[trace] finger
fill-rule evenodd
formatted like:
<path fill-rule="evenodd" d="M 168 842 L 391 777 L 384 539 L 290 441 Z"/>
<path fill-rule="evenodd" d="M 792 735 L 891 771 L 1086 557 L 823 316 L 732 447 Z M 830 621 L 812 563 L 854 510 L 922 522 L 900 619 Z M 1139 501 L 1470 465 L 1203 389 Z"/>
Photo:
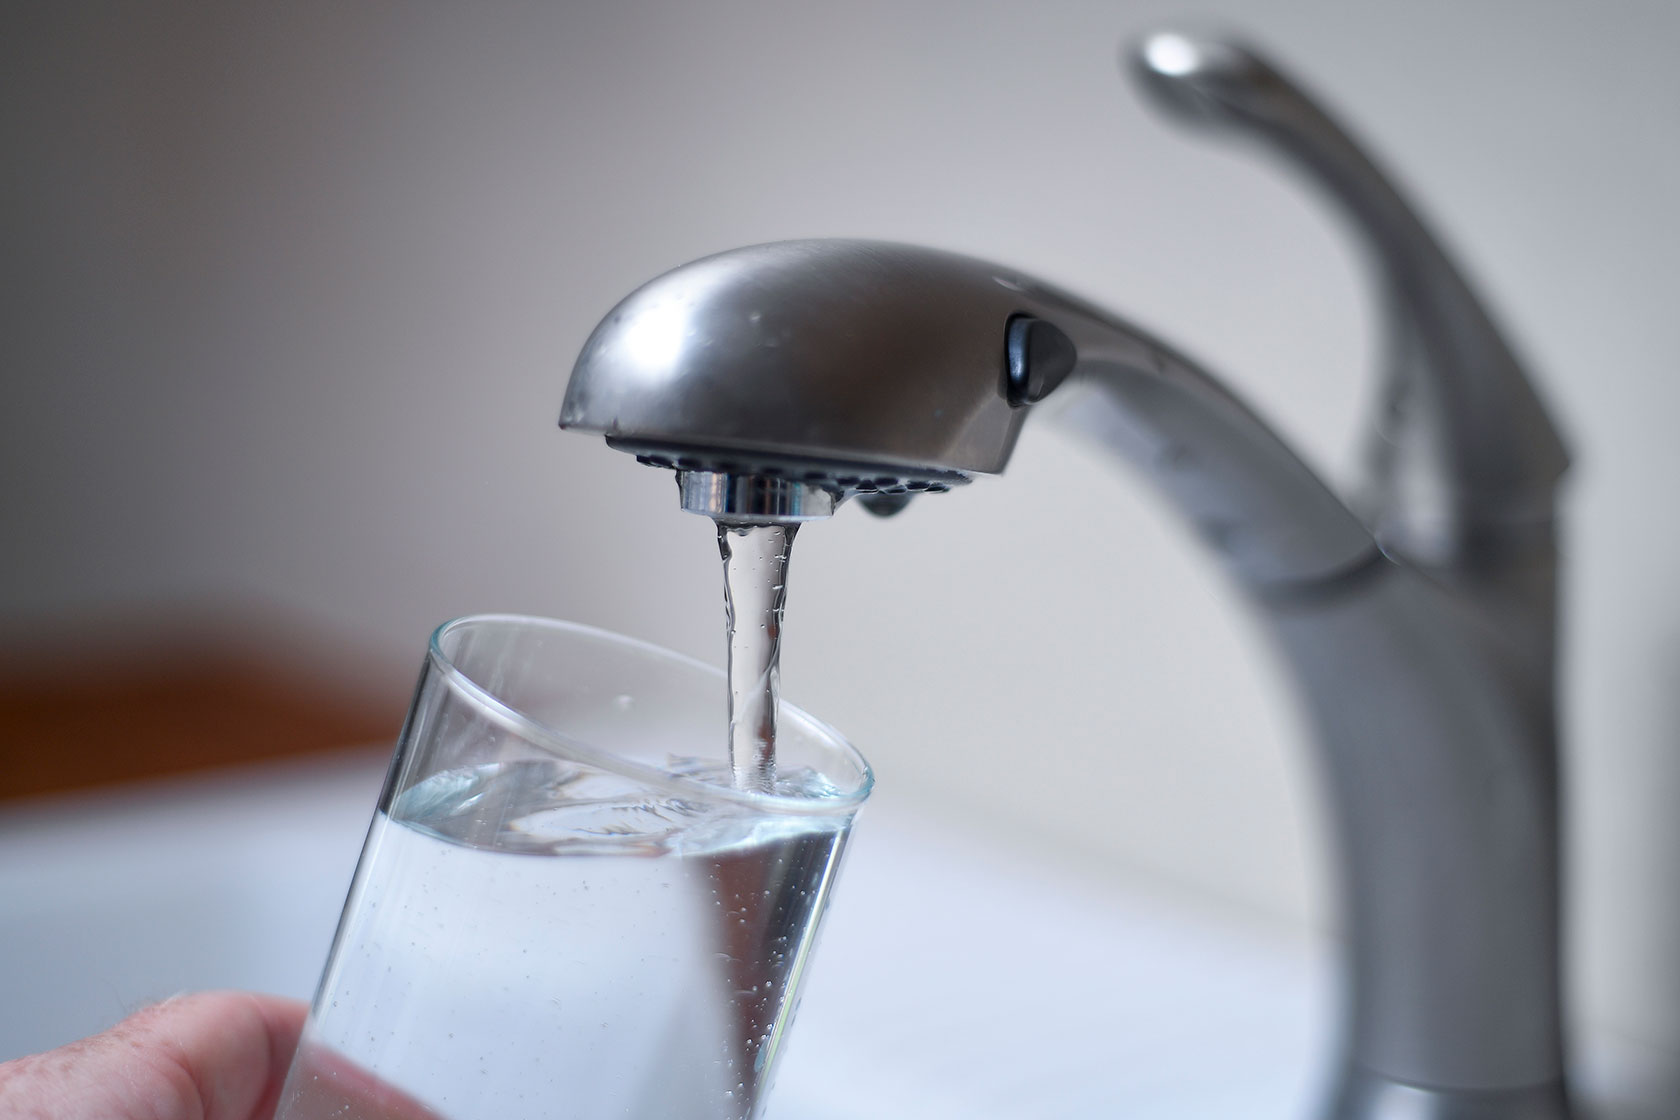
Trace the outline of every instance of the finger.
<path fill-rule="evenodd" d="M 307 1010 L 295 1001 L 235 992 L 219 992 L 178 997 L 140 1011 L 104 1033 L 53 1051 L 0 1066 L 0 1116 L 64 1120 L 258 1120 L 274 1107 Z"/>
<path fill-rule="evenodd" d="M 252 1120 L 264 1106 L 271 1110 L 297 1045 L 307 1008 L 294 1001 L 239 992 L 216 992 L 175 998 L 131 1017 L 112 1031 L 138 1051 L 154 1054 L 172 1083 L 184 1085 L 190 1102 L 198 1107 L 180 1115 L 215 1120 Z"/>

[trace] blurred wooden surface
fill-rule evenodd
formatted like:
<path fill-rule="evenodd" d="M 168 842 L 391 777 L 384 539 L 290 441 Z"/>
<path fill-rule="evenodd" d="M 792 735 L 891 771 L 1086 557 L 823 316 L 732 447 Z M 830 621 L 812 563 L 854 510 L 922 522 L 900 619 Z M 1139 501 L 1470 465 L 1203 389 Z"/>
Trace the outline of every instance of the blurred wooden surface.
<path fill-rule="evenodd" d="M 162 648 L 55 658 L 49 665 L 0 665 L 0 800 L 16 799 L 394 742 L 404 714 L 401 700 L 388 692 L 307 673 L 280 658 L 266 658 L 247 649 L 212 644 L 197 648 L 176 644 Z"/>

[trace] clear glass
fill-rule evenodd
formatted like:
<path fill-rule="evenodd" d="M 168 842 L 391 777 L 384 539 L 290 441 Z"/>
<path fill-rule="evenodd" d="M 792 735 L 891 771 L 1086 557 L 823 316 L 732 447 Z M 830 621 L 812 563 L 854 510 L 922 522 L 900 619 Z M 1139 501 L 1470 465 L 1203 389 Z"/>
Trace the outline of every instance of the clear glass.
<path fill-rule="evenodd" d="M 735 789 L 727 754 L 726 684 L 721 672 L 659 648 L 582 626 L 532 618 L 484 615 L 447 624 L 435 633 L 276 1120 L 460 1120 L 654 1118 L 745 1120 L 761 1115 L 851 825 L 873 782 L 867 763 L 837 733 L 790 706 L 781 711 L 776 785 L 767 793 Z"/>

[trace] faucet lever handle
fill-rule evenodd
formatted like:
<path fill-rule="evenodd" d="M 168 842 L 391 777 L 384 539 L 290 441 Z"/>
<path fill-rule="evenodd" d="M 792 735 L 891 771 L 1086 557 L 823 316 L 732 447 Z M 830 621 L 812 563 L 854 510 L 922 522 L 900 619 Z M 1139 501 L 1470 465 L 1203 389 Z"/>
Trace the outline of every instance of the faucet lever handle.
<path fill-rule="evenodd" d="M 1385 288 L 1389 354 L 1380 410 L 1368 445 L 1366 490 L 1359 499 L 1362 514 L 1385 547 L 1426 563 L 1462 567 L 1512 537 L 1551 523 L 1555 490 L 1569 458 L 1561 437 L 1522 367 L 1461 274 L 1393 183 L 1321 106 L 1257 53 L 1235 42 L 1163 31 L 1144 37 L 1132 51 L 1131 68 L 1145 89 L 1171 114 L 1193 124 L 1233 130 L 1262 140 L 1302 169 L 1340 204 L 1368 244 Z"/>

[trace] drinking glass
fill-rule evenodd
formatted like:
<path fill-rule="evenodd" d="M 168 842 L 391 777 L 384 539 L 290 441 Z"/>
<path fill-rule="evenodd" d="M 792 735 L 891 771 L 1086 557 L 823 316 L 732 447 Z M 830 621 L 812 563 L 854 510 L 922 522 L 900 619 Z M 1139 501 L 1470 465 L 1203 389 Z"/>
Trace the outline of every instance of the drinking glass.
<path fill-rule="evenodd" d="M 768 793 L 734 788 L 727 753 L 726 684 L 721 672 L 657 647 L 583 626 L 528 617 L 478 616 L 446 624 L 434 634 L 298 1052 L 283 1091 L 276 1120 L 507 1120 L 511 1118 L 748 1120 L 761 1114 L 855 814 L 873 783 L 868 765 L 837 733 L 789 705 L 781 708 L 775 785 Z"/>

